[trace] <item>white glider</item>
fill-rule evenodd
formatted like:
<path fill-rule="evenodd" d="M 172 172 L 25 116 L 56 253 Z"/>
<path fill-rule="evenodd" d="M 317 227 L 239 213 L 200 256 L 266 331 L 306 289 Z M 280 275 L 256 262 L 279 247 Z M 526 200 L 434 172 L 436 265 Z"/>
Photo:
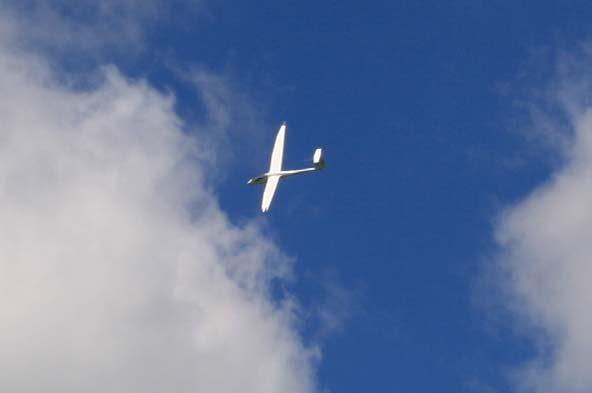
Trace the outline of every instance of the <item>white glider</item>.
<path fill-rule="evenodd" d="M 314 167 L 295 170 L 282 170 L 282 163 L 285 134 L 287 125 L 284 121 L 277 134 L 271 157 L 270 167 L 268 172 L 249 180 L 247 184 L 266 184 L 263 195 L 261 207 L 262 212 L 268 211 L 270 207 L 278 184 L 280 180 L 286 177 L 299 174 L 321 170 L 325 167 L 325 162 L 322 155 L 322 148 L 317 148 L 314 153 L 313 158 Z"/>

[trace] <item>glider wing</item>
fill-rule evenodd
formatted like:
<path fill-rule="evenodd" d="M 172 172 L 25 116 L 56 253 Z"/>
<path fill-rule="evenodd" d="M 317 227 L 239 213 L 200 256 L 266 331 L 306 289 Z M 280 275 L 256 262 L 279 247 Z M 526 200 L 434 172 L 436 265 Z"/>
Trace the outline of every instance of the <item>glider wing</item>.
<path fill-rule="evenodd" d="M 266 183 L 263 195 L 262 203 L 261 207 L 263 213 L 269 210 L 272 201 L 278 184 L 280 179 L 279 175 L 274 176 L 269 176 Z"/>
<path fill-rule="evenodd" d="M 283 123 L 278 132 L 272 152 L 269 173 L 273 173 L 281 171 L 283 155 L 285 134 L 286 128 L 286 123 Z"/>

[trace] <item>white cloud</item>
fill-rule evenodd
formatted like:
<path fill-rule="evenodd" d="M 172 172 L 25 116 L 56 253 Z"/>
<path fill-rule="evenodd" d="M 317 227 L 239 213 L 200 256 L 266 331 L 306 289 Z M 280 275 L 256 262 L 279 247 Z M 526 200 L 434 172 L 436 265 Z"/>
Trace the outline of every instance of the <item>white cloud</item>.
<path fill-rule="evenodd" d="M 129 81 L 113 67 L 104 67 L 91 88 L 74 89 L 59 81 L 41 57 L 0 44 L 0 275 L 0 392 L 220 392 L 315 392 L 315 366 L 318 350 L 304 345 L 295 327 L 298 323 L 290 297 L 279 303 L 272 299 L 271 283 L 289 274 L 290 264 L 274 245 L 264 237 L 256 225 L 234 226 L 219 208 L 203 178 L 199 129 L 193 138 L 182 132 L 183 124 L 173 111 L 173 97 L 160 93 L 143 81 Z"/>
<path fill-rule="evenodd" d="M 505 212 L 497 228 L 497 238 L 501 248 L 499 264 L 504 274 L 500 276 L 506 291 L 506 300 L 519 319 L 534 337 L 538 355 L 516 375 L 523 390 L 545 393 L 580 393 L 592 391 L 592 204 L 592 74 L 589 70 L 592 58 L 585 49 L 576 56 L 561 55 L 558 64 L 558 76 L 546 96 L 553 99 L 551 107 L 559 112 L 549 112 L 537 117 L 537 124 L 546 126 L 546 132 L 562 132 L 561 152 L 564 163 L 554 170 L 550 178 L 527 197 Z"/>
<path fill-rule="evenodd" d="M 203 9 L 202 0 L 76 0 L 4 0 L 0 6 L 0 11 L 3 16 L 2 25 L 12 25 L 12 31 L 17 33 L 13 39 L 20 45 L 32 45 L 35 49 L 67 56 L 77 53 L 84 52 L 87 57 L 96 57 L 105 52 L 121 52 L 128 56 L 142 52 L 149 44 L 152 27 L 165 25 L 174 19 L 176 25 L 189 23 L 191 18 L 195 18 Z"/>

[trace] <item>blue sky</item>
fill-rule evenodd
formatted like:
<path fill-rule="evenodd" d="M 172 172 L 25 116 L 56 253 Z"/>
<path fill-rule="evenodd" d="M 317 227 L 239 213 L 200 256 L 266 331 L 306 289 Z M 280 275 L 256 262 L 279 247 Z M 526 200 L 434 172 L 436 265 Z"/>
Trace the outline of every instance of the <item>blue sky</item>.
<path fill-rule="evenodd" d="M 525 338 L 514 334 L 510 321 L 491 327 L 493 315 L 476 305 L 476 278 L 493 251 L 493 225 L 503 206 L 523 196 L 547 175 L 548 162 L 540 156 L 532 157 L 532 149 L 514 128 L 520 114 L 514 103 L 522 93 L 524 73 L 541 73 L 549 64 L 530 65 L 534 53 L 585 38 L 591 9 L 585 2 L 448 2 L 342 2 L 268 2 L 214 6 L 212 21 L 201 28 L 207 38 L 190 43 L 184 54 L 211 67 L 229 67 L 235 78 L 253 91 L 267 90 L 269 128 L 260 148 L 266 158 L 276 126 L 284 119 L 288 121 L 286 162 L 295 166 L 318 144 L 326 148 L 328 170 L 314 177 L 300 178 L 283 183 L 268 219 L 282 246 L 297 259 L 298 281 L 294 287 L 300 297 L 314 303 L 315 278 L 327 270 L 334 272 L 342 285 L 354 293 L 351 313 L 340 333 L 325 339 L 319 377 L 324 386 L 336 392 L 389 391 L 439 391 L 474 392 L 489 386 L 496 391 L 508 391 L 507 369 L 528 360 L 534 350 Z M 221 186 L 220 201 L 234 218 L 257 214 L 259 192 L 242 188 L 240 171 Z"/>
<path fill-rule="evenodd" d="M 294 298 L 301 305 L 295 330 L 303 346 L 318 346 L 323 355 L 312 363 L 319 387 L 334 392 L 410 391 L 479 393 L 521 391 L 530 362 L 541 360 L 553 383 L 532 385 L 537 392 L 583 392 L 592 387 L 584 377 L 561 375 L 553 354 L 562 353 L 565 336 L 555 336 L 554 322 L 573 319 L 543 309 L 519 283 L 503 294 L 499 277 L 522 277 L 522 266 L 542 258 L 529 247 L 534 228 L 520 226 L 521 217 L 528 221 L 538 205 L 531 193 L 544 183 L 550 193 L 556 185 L 548 182 L 580 156 L 560 149 L 541 129 L 556 127 L 554 112 L 540 114 L 539 100 L 567 78 L 561 52 L 576 51 L 588 41 L 592 8 L 586 1 L 417 1 L 237 2 L 203 0 L 173 7 L 159 17 L 128 8 L 123 25 L 139 28 L 139 36 L 123 44 L 101 37 L 107 30 L 93 26 L 99 46 L 78 43 L 54 44 L 51 37 L 33 37 L 25 50 L 50 60 L 65 79 L 95 73 L 98 67 L 112 63 L 125 81 L 142 81 L 157 92 L 174 98 L 174 112 L 184 123 L 184 132 L 206 142 L 201 148 L 216 158 L 205 170 L 205 189 L 233 228 L 257 227 L 292 263 L 292 278 L 273 280 L 274 302 Z M 276 130 L 284 119 L 288 124 L 284 165 L 296 168 L 305 165 L 318 145 L 324 148 L 328 167 L 322 173 L 290 179 L 280 185 L 271 212 L 262 216 L 259 210 L 262 189 L 246 186 L 246 180 L 265 170 Z M 65 24 L 77 25 L 85 15 L 66 1 L 33 2 L 54 8 Z M 577 120 L 585 110 L 567 105 L 566 112 Z M 566 137 L 575 147 L 586 130 Z M 580 293 L 561 304 L 577 306 Z M 497 275 L 500 264 L 510 271 L 509 276 Z M 558 261 L 568 261 L 572 254 L 556 256 Z M 17 15 L 27 21 L 27 9 Z"/>

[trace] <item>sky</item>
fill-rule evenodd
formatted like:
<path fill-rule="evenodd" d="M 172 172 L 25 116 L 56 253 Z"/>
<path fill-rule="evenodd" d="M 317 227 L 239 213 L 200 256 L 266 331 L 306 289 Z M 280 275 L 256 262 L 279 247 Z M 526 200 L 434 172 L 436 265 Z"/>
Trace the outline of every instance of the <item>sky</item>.
<path fill-rule="evenodd" d="M 592 65 L 592 8 L 586 1 L 390 1 L 352 2 L 179 0 L 4 0 L 0 5 L 0 282 L 0 390 L 14 392 L 185 392 L 306 393 L 351 392 L 582 393 L 592 391 L 592 290 L 588 282 L 592 271 Z M 326 170 L 281 182 L 269 213 L 260 213 L 261 187 L 245 185 L 248 179 L 265 172 L 276 133 L 283 120 L 288 124 L 283 164 L 290 169 L 309 165 L 315 147 L 324 147 Z"/>

